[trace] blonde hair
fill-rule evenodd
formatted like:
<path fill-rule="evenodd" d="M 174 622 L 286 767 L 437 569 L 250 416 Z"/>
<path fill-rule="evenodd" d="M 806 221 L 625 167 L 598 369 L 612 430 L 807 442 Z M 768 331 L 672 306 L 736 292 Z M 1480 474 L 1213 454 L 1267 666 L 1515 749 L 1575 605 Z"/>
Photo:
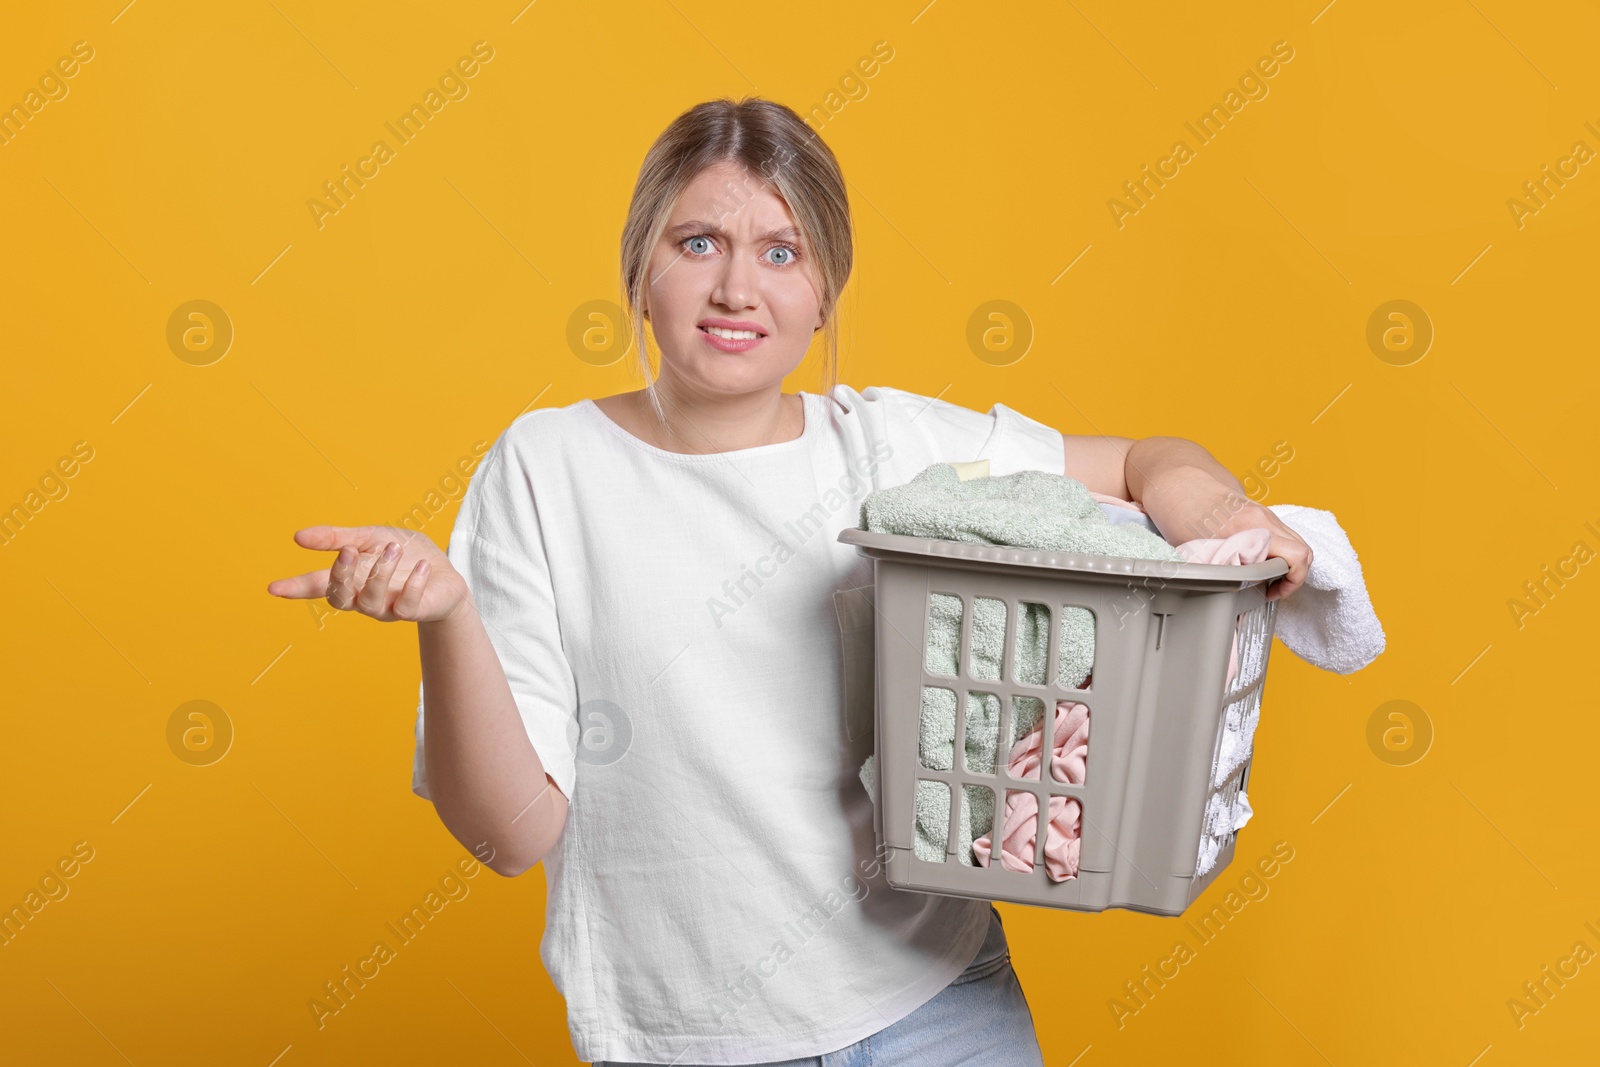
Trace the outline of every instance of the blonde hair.
<path fill-rule="evenodd" d="M 782 104 L 749 95 L 738 101 L 728 98 L 702 102 L 679 115 L 652 144 L 641 166 L 621 239 L 622 303 L 630 320 L 648 397 L 659 418 L 665 421 L 651 371 L 644 308 L 650 261 L 682 192 L 706 168 L 724 161 L 741 164 L 785 201 L 802 236 L 803 246 L 812 258 L 825 339 L 824 394 L 837 383 L 838 345 L 837 305 L 852 268 L 853 242 L 846 184 L 833 152 L 797 113 Z"/>

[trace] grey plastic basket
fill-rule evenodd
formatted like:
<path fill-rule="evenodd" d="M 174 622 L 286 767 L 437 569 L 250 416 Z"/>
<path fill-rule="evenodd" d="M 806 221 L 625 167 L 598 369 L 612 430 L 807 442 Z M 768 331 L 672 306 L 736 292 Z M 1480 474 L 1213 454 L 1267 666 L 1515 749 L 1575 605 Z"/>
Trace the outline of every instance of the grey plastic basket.
<path fill-rule="evenodd" d="M 1228 708 L 1259 709 L 1278 602 L 1266 600 L 1265 585 L 1289 570 L 1284 559 L 1234 566 L 1067 554 L 912 537 L 847 528 L 837 538 L 873 561 L 874 622 L 876 797 L 875 827 L 892 888 L 1084 911 L 1118 908 L 1177 916 L 1232 862 L 1236 832 L 1230 831 L 1209 871 L 1197 875 L 1207 804 L 1216 793 L 1227 803 L 1246 786 L 1251 760 L 1219 769 L 1219 749 Z M 1045 758 L 1037 779 L 1015 778 L 1006 766 L 1015 697 L 1040 697 L 1049 717 L 1063 698 L 1088 705 L 1090 724 L 1086 772 L 1081 786 L 1057 780 Z M 1008 792 L 1031 791 L 1039 801 L 1032 871 L 1008 871 L 997 852 L 987 867 L 958 863 L 956 824 L 967 785 L 993 790 L 997 839 Z M 1078 797 L 1081 807 L 1079 873 L 1059 883 L 1048 878 L 1044 854 L 1050 796 Z M 924 686 L 954 690 L 957 710 L 951 770 L 929 769 L 918 752 Z M 1069 689 L 1057 680 L 1061 607 L 1084 607 L 1094 618 L 1094 659 L 1087 689 Z M 917 781 L 947 782 L 952 812 L 944 863 L 921 860 L 913 849 Z M 931 594 L 954 595 L 962 600 L 960 654 L 955 677 L 928 672 L 925 654 Z M 998 696 L 1001 714 L 994 774 L 970 772 L 963 757 L 968 695 L 971 691 Z M 973 677 L 969 657 L 975 598 L 991 598 L 1005 604 L 1006 621 L 1001 679 Z M 1020 604 L 1041 604 L 1049 611 L 1048 662 L 1043 685 L 1024 684 L 1013 677 Z M 1239 634 L 1237 678 L 1225 688 L 1236 620 Z"/>

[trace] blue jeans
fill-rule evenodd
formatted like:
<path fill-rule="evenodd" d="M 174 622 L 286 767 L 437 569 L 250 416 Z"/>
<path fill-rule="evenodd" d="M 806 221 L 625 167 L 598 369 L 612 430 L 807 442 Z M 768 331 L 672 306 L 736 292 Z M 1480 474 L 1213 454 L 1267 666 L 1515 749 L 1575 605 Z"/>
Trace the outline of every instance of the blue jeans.
<path fill-rule="evenodd" d="M 747 1067 L 953 1067 L 970 1064 L 985 1067 L 1044 1067 L 1030 1009 L 1011 965 L 1008 946 L 998 912 L 992 906 L 989 932 L 971 964 L 942 991 L 903 1019 L 853 1045 L 822 1056 L 753 1065 Z M 602 1061 L 592 1067 L 644 1067 L 648 1065 Z"/>

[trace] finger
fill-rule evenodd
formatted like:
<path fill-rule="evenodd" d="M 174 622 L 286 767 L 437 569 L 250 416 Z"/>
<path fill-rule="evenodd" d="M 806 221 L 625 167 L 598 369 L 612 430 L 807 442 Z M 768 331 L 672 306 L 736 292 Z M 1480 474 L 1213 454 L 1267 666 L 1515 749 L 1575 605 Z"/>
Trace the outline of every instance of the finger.
<path fill-rule="evenodd" d="M 348 527 L 325 525 L 316 525 L 295 531 L 294 540 L 302 547 L 315 550 L 336 551 L 349 544 L 361 551 L 374 551 L 381 547 L 382 528 L 370 526 Z"/>
<path fill-rule="evenodd" d="M 390 597 L 391 579 L 400 557 L 400 545 L 391 541 L 382 549 L 356 598 L 356 606 L 362 613 L 374 616 L 384 616 Z"/>
<path fill-rule="evenodd" d="M 325 595 L 331 607 L 341 610 L 350 610 L 354 603 L 356 592 L 356 569 L 361 555 L 354 547 L 347 545 L 339 549 L 338 554 L 330 568 L 329 581 Z"/>
<path fill-rule="evenodd" d="M 407 579 L 392 609 L 397 618 L 414 622 L 420 612 L 421 605 L 430 570 L 426 559 L 416 563 Z"/>
<path fill-rule="evenodd" d="M 1303 581 L 1303 577 L 1291 562 L 1291 568 L 1287 573 L 1274 581 L 1269 588 L 1268 595 L 1268 600 L 1278 600 L 1288 596 L 1297 590 Z"/>
<path fill-rule="evenodd" d="M 326 595 L 329 581 L 329 569 L 326 568 L 288 578 L 277 579 L 269 583 L 267 590 L 270 595 L 297 599 L 320 598 Z"/>
<path fill-rule="evenodd" d="M 1297 539 L 1284 545 L 1272 553 L 1284 559 L 1290 566 L 1290 570 L 1270 585 L 1267 596 L 1268 600 L 1279 600 L 1292 594 L 1303 585 L 1309 573 L 1310 561 L 1310 549 Z"/>

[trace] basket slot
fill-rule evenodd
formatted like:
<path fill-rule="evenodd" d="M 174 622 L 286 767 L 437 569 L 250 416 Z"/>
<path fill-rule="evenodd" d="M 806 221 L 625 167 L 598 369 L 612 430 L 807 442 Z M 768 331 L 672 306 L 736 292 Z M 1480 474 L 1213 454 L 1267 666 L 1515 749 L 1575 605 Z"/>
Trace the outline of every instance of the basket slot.
<path fill-rule="evenodd" d="M 1214 788 L 1221 787 L 1252 754 L 1254 737 L 1259 720 L 1264 678 L 1259 678 L 1247 690 L 1228 693 L 1217 735 L 1213 759 L 1211 783 Z"/>
<path fill-rule="evenodd" d="M 1262 677 L 1265 670 L 1277 601 L 1267 601 L 1255 608 L 1240 615 L 1238 629 L 1238 673 L 1228 691 L 1230 695 L 1246 689 Z"/>
<path fill-rule="evenodd" d="M 987 786 L 968 784 L 964 784 L 962 790 L 970 816 L 973 841 L 988 835 L 994 841 L 997 826 L 1001 820 L 996 805 L 995 790 Z M 975 856 L 969 856 L 966 861 L 977 865 Z"/>
<path fill-rule="evenodd" d="M 1203 815 L 1195 872 L 1197 876 L 1206 874 L 1215 868 L 1221 857 L 1236 841 L 1237 831 L 1231 824 L 1230 816 L 1239 793 L 1245 789 L 1249 766 L 1248 762 L 1229 776 L 1225 782 L 1208 796 Z"/>
<path fill-rule="evenodd" d="M 1049 645 L 1050 667 L 1048 678 L 1051 684 L 1069 692 L 1084 692 L 1092 688 L 1094 665 L 1099 655 L 1100 617 L 1096 610 L 1083 604 L 1066 603 L 1061 605 L 1053 620 L 1053 631 Z M 1087 656 L 1081 661 L 1065 664 L 1060 661 L 1064 632 L 1069 626 L 1082 630 L 1088 638 Z"/>
<path fill-rule="evenodd" d="M 1053 729 L 1050 706 L 1040 698 L 1014 694 L 1011 701 L 1014 724 L 1009 733 L 1001 735 L 1013 738 L 1011 744 L 1006 746 L 1005 774 L 1008 779 L 1037 781 L 1040 776 L 1039 768 L 1041 764 L 1037 761 L 1020 776 L 1011 771 L 1010 751 L 1015 748 L 1018 742 L 1036 729 L 1040 731 L 1043 737 L 1050 737 Z"/>
<path fill-rule="evenodd" d="M 954 787 L 948 783 L 939 783 L 949 798 L 949 814 L 944 852 L 946 863 L 952 858 L 959 859 L 962 838 L 960 827 L 963 811 L 963 805 L 957 802 L 957 796 Z"/>
<path fill-rule="evenodd" d="M 1020 613 L 1016 599 L 1008 597 L 1002 600 L 994 598 L 975 598 L 974 604 L 998 605 L 998 609 L 989 606 L 988 610 L 998 610 L 1002 611 L 1002 648 L 995 680 L 1015 681 L 1014 657 L 1016 653 L 1016 630 Z"/>
<path fill-rule="evenodd" d="M 957 707 L 957 691 L 945 685 L 925 685 L 922 690 L 919 727 L 919 763 L 928 770 L 949 770 L 954 766 L 953 759 L 959 745 L 958 734 L 960 728 L 959 715 L 954 711 Z M 951 719 L 943 730 L 934 717 L 934 710 L 945 703 L 952 709 Z"/>
<path fill-rule="evenodd" d="M 997 694 L 980 689 L 972 688 L 963 691 L 964 697 L 959 733 L 960 739 L 961 767 L 966 773 L 988 776 L 996 774 L 998 766 L 1009 757 L 1010 745 L 1001 745 L 999 741 L 1011 727 L 1005 706 Z M 988 761 L 975 763 L 972 759 L 974 746 L 979 749 L 980 760 L 985 750 L 989 757 Z"/>
<path fill-rule="evenodd" d="M 928 594 L 926 619 L 923 631 L 919 636 L 922 643 L 922 657 L 925 672 L 945 677 L 957 677 L 961 675 L 966 643 L 969 639 L 966 600 L 960 594 L 930 590 Z M 935 627 L 935 619 L 956 622 L 958 635 L 956 647 L 951 649 L 932 642 L 929 638 L 936 632 L 943 632 L 943 626 Z"/>
<path fill-rule="evenodd" d="M 947 781 L 919 777 L 915 784 L 915 803 L 911 811 L 913 855 L 923 862 L 945 862 L 951 852 L 951 842 L 956 840 L 952 833 L 958 826 L 958 812 L 951 806 L 952 787 Z M 944 813 L 942 828 L 936 817 L 940 811 Z M 945 843 L 943 848 L 939 848 L 939 839 L 943 835 Z"/>
<path fill-rule="evenodd" d="M 1058 704 L 1049 711 L 1050 720 L 1046 728 L 1052 732 L 1046 736 L 1054 737 L 1054 733 L 1067 727 L 1062 720 L 1071 718 L 1080 711 L 1085 718 L 1084 729 L 1084 764 L 1079 781 L 1072 781 L 1073 765 L 1069 756 L 1068 765 L 1058 770 L 1055 765 L 1053 740 L 1047 757 L 1042 761 L 1051 767 L 1050 782 L 1057 784 L 1067 784 L 1086 787 L 1092 750 L 1092 716 L 1090 706 L 1083 702 L 1065 701 L 1065 708 Z M 1070 735 L 1063 743 L 1071 740 Z M 1076 733 L 1076 725 L 1072 732 Z"/>

